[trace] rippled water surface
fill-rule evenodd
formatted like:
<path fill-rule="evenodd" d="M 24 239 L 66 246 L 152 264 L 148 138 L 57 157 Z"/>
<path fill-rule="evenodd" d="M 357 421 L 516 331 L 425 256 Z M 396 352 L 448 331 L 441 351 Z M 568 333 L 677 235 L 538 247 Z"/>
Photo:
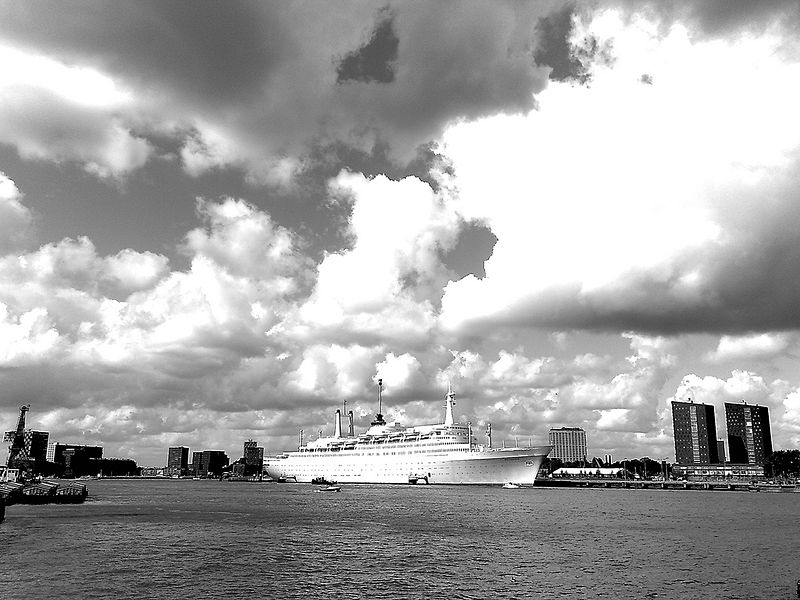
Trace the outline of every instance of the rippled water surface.
<path fill-rule="evenodd" d="M 504 489 L 483 487 L 344 486 L 341 493 L 319 493 L 310 485 L 177 480 L 89 481 L 90 499 L 78 506 L 11 506 L 0 529 L 4 551 L 0 567 L 0 597 L 5 599 L 96 598 L 124 599 L 355 598 L 796 598 L 795 587 L 800 575 L 800 494 L 758 494 L 739 492 L 584 489 Z"/>

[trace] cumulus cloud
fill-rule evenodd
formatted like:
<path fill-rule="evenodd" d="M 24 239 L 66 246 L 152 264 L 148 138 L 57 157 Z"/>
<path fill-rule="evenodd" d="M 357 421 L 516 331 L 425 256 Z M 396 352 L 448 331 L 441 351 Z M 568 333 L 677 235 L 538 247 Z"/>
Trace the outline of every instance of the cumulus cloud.
<path fill-rule="evenodd" d="M 420 340 L 428 335 L 435 323 L 435 309 L 432 303 L 449 273 L 442 262 L 442 252 L 454 245 L 462 222 L 441 197 L 427 184 L 413 177 L 394 182 L 383 176 L 368 179 L 361 175 L 342 173 L 333 182 L 334 191 L 353 199 L 349 228 L 353 241 L 351 248 L 325 257 L 319 266 L 316 285 L 310 298 L 299 310 L 298 335 L 353 335 L 375 339 Z"/>
<path fill-rule="evenodd" d="M 453 162 L 459 200 L 453 207 L 468 219 L 481 220 L 498 238 L 482 280 L 470 276 L 446 286 L 441 323 L 450 330 L 501 323 L 619 330 L 690 331 L 793 327 L 798 323 L 794 306 L 798 291 L 789 272 L 797 262 L 796 192 L 800 175 L 800 138 L 782 124 L 792 121 L 800 79 L 797 64 L 782 62 L 771 38 L 744 38 L 731 42 L 692 41 L 686 30 L 676 25 L 663 38 L 656 25 L 641 19 L 623 27 L 614 13 L 600 13 L 589 26 L 589 31 L 616 31 L 615 46 L 621 57 L 612 67 L 597 67 L 591 90 L 555 82 L 538 97 L 541 110 L 518 116 L 500 116 L 455 126 L 446 133 L 441 151 Z M 764 104 L 767 124 L 738 118 Z M 639 79 L 643 70 L 653 74 L 654 86 L 641 86 Z M 744 73 L 754 83 L 743 93 L 739 84 Z M 523 277 L 520 263 L 527 260 Z"/>

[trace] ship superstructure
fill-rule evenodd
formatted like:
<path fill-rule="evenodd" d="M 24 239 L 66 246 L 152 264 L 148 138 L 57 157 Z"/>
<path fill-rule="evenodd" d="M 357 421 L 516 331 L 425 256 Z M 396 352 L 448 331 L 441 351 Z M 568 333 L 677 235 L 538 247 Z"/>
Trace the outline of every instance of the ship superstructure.
<path fill-rule="evenodd" d="M 382 415 L 382 380 L 378 381 L 379 411 L 367 431 L 357 436 L 353 434 L 353 412 L 348 413 L 349 423 L 347 435 L 342 435 L 341 410 L 336 411 L 333 436 L 319 438 L 299 447 L 297 451 L 287 452 L 267 459 L 265 467 L 269 476 L 280 481 L 310 482 L 317 478 L 344 483 L 418 483 L 441 484 L 500 484 L 508 482 L 533 484 L 542 461 L 550 450 L 549 446 L 517 448 L 492 448 L 490 440 L 488 445 L 477 444 L 470 424 L 455 424 L 453 414 L 455 394 L 450 387 L 446 396 L 444 423 L 406 427 L 397 423 L 387 424 Z"/>

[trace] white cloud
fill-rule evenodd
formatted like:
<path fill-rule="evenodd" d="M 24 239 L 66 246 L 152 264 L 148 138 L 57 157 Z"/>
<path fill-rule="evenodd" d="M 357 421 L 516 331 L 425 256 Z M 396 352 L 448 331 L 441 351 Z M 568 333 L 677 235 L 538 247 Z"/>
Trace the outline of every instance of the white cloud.
<path fill-rule="evenodd" d="M 351 249 L 327 255 L 319 266 L 316 286 L 309 300 L 300 309 L 300 320 L 310 328 L 328 328 L 339 334 L 350 332 L 360 335 L 418 339 L 428 335 L 435 323 L 434 308 L 431 304 L 447 275 L 439 253 L 454 244 L 461 222 L 429 185 L 411 177 L 396 182 L 380 176 L 370 180 L 360 175 L 341 173 L 332 184 L 337 193 L 352 194 L 353 202 L 350 230 L 354 242 Z"/>
<path fill-rule="evenodd" d="M 197 214 L 205 223 L 205 227 L 193 229 L 186 236 L 185 249 L 190 255 L 207 257 L 231 273 L 236 275 L 260 279 L 273 285 L 276 293 L 284 294 L 296 291 L 299 284 L 309 277 L 308 262 L 299 251 L 297 238 L 286 229 L 275 224 L 267 213 L 262 212 L 246 201 L 226 198 L 217 203 L 200 198 L 197 202 Z"/>
<path fill-rule="evenodd" d="M 16 317 L 10 314 L 6 305 L 0 302 L 0 366 L 7 368 L 16 366 L 28 362 L 36 363 L 52 355 L 59 350 L 62 341 L 46 311 L 40 308 L 35 308 Z"/>
<path fill-rule="evenodd" d="M 77 161 L 83 163 L 85 169 L 102 177 L 119 177 L 143 166 L 154 151 L 148 142 L 132 133 L 131 128 L 119 115 L 131 109 L 134 102 L 133 93 L 123 89 L 108 76 L 86 66 L 72 66 L 52 58 L 2 46 L 0 50 L 0 61 L 5 65 L 0 104 L 0 141 L 16 146 L 22 156 L 57 161 Z"/>
<path fill-rule="evenodd" d="M 0 171 L 0 256 L 4 253 L 22 248 L 27 243 L 33 220 L 33 216 L 30 210 L 21 202 L 22 196 L 13 180 Z"/>
<path fill-rule="evenodd" d="M 784 125 L 794 119 L 794 106 L 800 102 L 800 65 L 787 62 L 775 51 L 778 41 L 768 36 L 721 41 L 692 41 L 685 29 L 675 25 L 663 38 L 652 24 L 638 19 L 624 25 L 613 12 L 592 22 L 595 28 L 612 19 L 616 60 L 612 66 L 597 66 L 591 87 L 554 82 L 538 96 L 539 109 L 524 115 L 502 115 L 452 126 L 445 134 L 441 150 L 453 163 L 458 194 L 454 206 L 466 219 L 484 222 L 498 238 L 482 280 L 470 276 L 446 286 L 440 323 L 449 330 L 501 323 L 607 328 L 699 329 L 742 321 L 742 301 L 748 318 L 774 318 L 761 303 L 782 302 L 776 312 L 789 321 L 791 301 L 776 300 L 791 295 L 779 270 L 765 281 L 764 270 L 775 255 L 757 242 L 774 228 L 781 243 L 795 244 L 786 222 L 792 222 L 800 135 Z M 654 85 L 641 84 L 641 73 L 652 74 Z M 757 236 L 744 223 L 764 223 Z M 741 118 L 756 111 L 760 118 Z"/>
<path fill-rule="evenodd" d="M 128 249 L 123 249 L 115 255 L 104 258 L 104 273 L 106 277 L 117 283 L 125 290 L 132 291 L 148 288 L 155 284 L 168 271 L 168 259 L 164 256 L 148 252 L 138 252 Z"/>
<path fill-rule="evenodd" d="M 742 336 L 732 336 L 726 335 L 721 337 L 716 349 L 706 355 L 706 359 L 712 362 L 735 361 L 746 361 L 770 359 L 782 355 L 790 347 L 792 335 L 785 333 L 761 333 Z"/>

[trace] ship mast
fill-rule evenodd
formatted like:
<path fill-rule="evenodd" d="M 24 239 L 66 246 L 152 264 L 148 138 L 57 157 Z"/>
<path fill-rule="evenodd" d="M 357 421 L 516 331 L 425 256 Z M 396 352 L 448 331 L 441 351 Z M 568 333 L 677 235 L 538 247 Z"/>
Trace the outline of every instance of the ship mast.
<path fill-rule="evenodd" d="M 371 425 L 384 425 L 386 424 L 382 414 L 382 379 L 378 379 L 378 391 L 379 409 L 375 419 L 371 423 Z"/>

